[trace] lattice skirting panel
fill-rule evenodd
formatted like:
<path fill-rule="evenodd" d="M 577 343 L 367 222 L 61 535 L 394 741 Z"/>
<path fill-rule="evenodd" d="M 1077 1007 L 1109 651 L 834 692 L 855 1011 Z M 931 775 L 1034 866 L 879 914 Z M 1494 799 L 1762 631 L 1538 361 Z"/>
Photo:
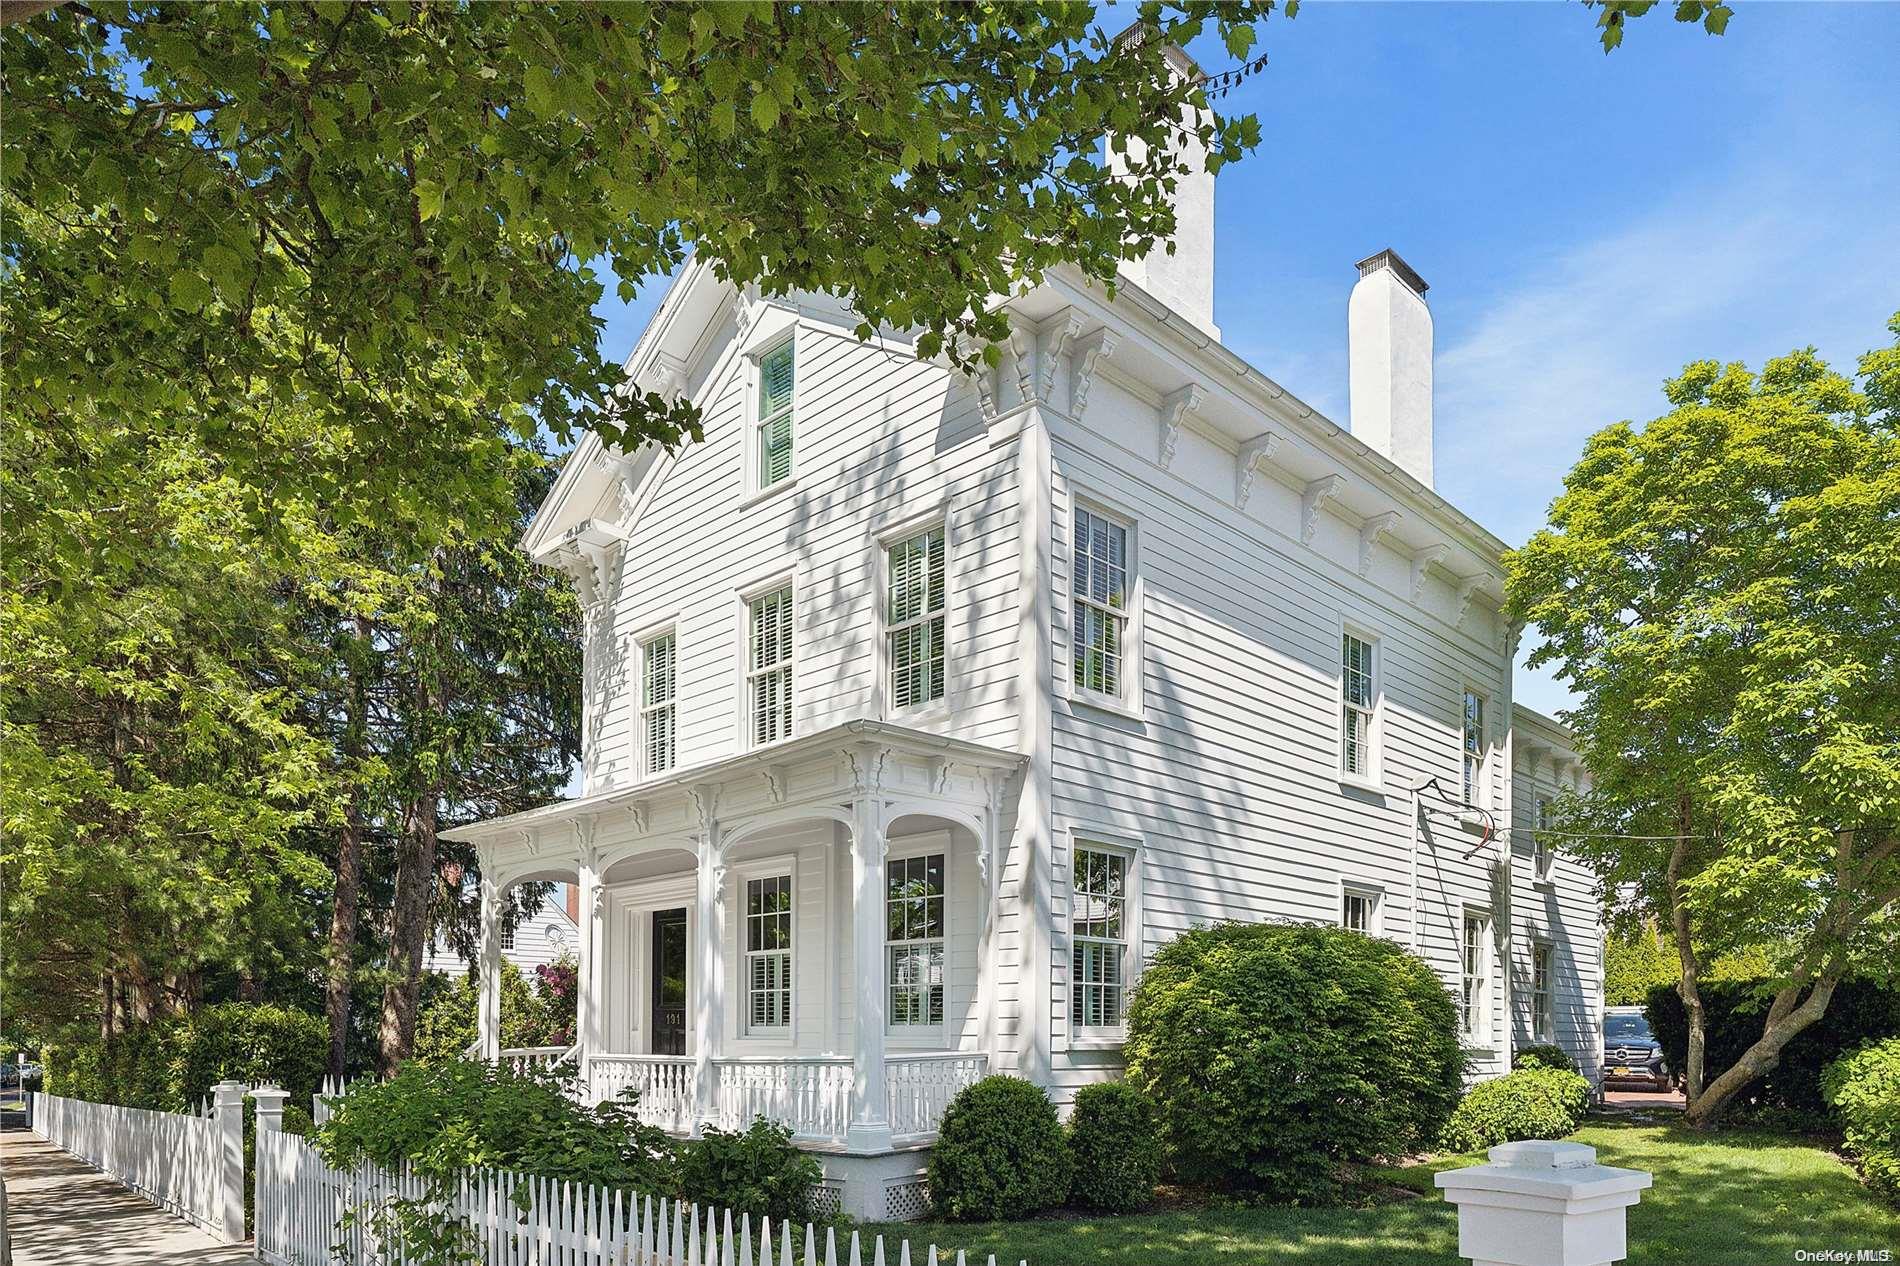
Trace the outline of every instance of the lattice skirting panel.
<path fill-rule="evenodd" d="M 812 1214 L 815 1220 L 825 1220 L 834 1219 L 843 1213 L 843 1192 L 841 1183 L 824 1182 L 820 1184 L 812 1193 Z"/>
<path fill-rule="evenodd" d="M 930 1207 L 928 1182 L 915 1179 L 890 1183 L 885 1188 L 885 1221 L 898 1222 L 917 1220 L 927 1215 Z"/>

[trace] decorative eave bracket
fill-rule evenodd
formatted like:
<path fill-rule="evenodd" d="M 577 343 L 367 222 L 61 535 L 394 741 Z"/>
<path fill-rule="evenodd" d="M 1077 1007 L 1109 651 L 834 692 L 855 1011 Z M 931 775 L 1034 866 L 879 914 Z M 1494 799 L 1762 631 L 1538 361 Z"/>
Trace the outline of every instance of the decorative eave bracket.
<path fill-rule="evenodd" d="M 1260 475 L 1265 472 L 1280 444 L 1280 438 L 1276 433 L 1266 432 L 1241 446 L 1236 458 L 1236 483 L 1235 498 L 1237 507 L 1244 510 Z"/>
<path fill-rule="evenodd" d="M 1359 536 L 1358 573 L 1362 578 L 1369 576 L 1375 546 L 1381 538 L 1391 532 L 1403 516 L 1397 511 L 1388 511 L 1368 518 L 1361 526 Z"/>
<path fill-rule="evenodd" d="M 1347 483 L 1345 476 L 1335 473 L 1323 476 L 1308 483 L 1302 492 L 1302 513 L 1300 531 L 1302 543 L 1310 546 L 1316 533 L 1320 513 L 1327 502 L 1335 498 Z"/>
<path fill-rule="evenodd" d="M 1413 553 L 1411 561 L 1411 581 L 1410 594 L 1413 604 L 1422 602 L 1425 582 L 1431 565 L 1442 561 L 1449 551 L 1449 545 L 1442 543 L 1434 543 L 1422 547 Z"/>
<path fill-rule="evenodd" d="M 1181 431 L 1187 415 L 1198 411 L 1205 400 L 1205 390 L 1198 382 L 1191 382 L 1168 394 L 1161 402 L 1158 464 L 1165 470 L 1170 467 L 1177 451 Z"/>
<path fill-rule="evenodd" d="M 1074 362 L 1070 383 L 1069 413 L 1072 418 L 1079 421 L 1085 413 L 1090 392 L 1100 361 L 1113 355 L 1120 337 L 1107 327 L 1103 327 L 1074 342 Z"/>

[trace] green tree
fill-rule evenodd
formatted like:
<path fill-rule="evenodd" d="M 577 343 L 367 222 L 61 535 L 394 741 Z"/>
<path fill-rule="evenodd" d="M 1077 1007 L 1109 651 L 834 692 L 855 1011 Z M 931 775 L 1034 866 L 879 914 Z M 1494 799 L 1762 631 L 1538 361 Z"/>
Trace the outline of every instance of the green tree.
<path fill-rule="evenodd" d="M 1621 45 L 1628 21 L 1645 16 L 1655 7 L 1657 0 L 1582 0 L 1586 6 L 1598 9 L 1597 23 L 1600 41 L 1606 54 Z M 1731 7 L 1720 0 L 1677 0 L 1673 7 L 1673 15 L 1676 21 L 1684 23 L 1700 23 L 1708 34 L 1719 36 L 1725 32 L 1728 21 L 1733 15 Z"/>
<path fill-rule="evenodd" d="M 1566 812 L 1586 829 L 1629 837 L 1579 842 L 1609 892 L 1633 891 L 1636 911 L 1669 930 L 1691 1028 L 1686 1072 L 1691 1123 L 1709 1123 L 1737 1089 L 1772 1066 L 1786 1041 L 1822 1017 L 1837 983 L 1851 971 L 1891 972 L 1900 874 L 1900 413 L 1900 316 L 1894 318 L 1896 344 L 1861 359 L 1858 388 L 1807 351 L 1771 361 L 1759 372 L 1700 361 L 1666 386 L 1671 411 L 1639 428 L 1624 421 L 1593 435 L 1551 509 L 1550 525 L 1507 559 L 1510 610 L 1543 634 L 1530 662 L 1552 663 L 1582 701 L 1569 717 L 1594 783 Z M 1771 963 L 1776 987 L 1759 1039 L 1729 1068 L 1707 1076 L 1699 980 L 1714 958 L 1753 953 Z"/>

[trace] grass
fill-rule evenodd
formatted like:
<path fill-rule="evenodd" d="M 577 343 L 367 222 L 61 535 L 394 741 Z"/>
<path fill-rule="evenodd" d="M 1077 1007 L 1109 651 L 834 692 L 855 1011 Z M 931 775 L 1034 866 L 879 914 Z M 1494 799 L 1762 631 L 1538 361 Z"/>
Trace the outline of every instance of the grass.
<path fill-rule="evenodd" d="M 1900 1249 L 1900 1213 L 1876 1200 L 1842 1161 L 1818 1141 L 1741 1128 L 1707 1135 L 1681 1127 L 1599 1117 L 1572 1137 L 1597 1149 L 1600 1163 L 1652 1171 L 1655 1184 L 1629 1213 L 1630 1266 L 1669 1263 L 1722 1266 L 1794 1261 L 1795 1249 Z M 1363 1208 L 1220 1208 L 1112 1218 L 1053 1218 L 1013 1224 L 914 1224 L 874 1228 L 891 1237 L 969 1251 L 975 1262 L 994 1252 L 998 1263 L 1026 1260 L 1034 1266 L 1159 1266 L 1285 1264 L 1376 1266 L 1452 1266 L 1458 1262 L 1455 1210 L 1437 1198 L 1431 1176 L 1441 1169 L 1483 1162 L 1482 1154 L 1469 1154 L 1378 1173 L 1390 1184 L 1419 1194 Z"/>

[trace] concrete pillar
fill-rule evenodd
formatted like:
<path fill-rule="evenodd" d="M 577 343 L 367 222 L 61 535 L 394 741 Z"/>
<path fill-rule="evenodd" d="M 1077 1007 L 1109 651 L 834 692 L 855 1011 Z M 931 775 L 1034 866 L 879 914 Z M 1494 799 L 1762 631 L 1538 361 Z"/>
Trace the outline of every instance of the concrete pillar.
<path fill-rule="evenodd" d="M 887 1152 L 892 1144 L 885 1056 L 886 998 L 885 940 L 886 936 L 886 847 L 877 800 L 862 794 L 855 802 L 851 845 L 853 957 L 856 991 L 852 1084 L 845 1144 L 848 1152 Z"/>
<path fill-rule="evenodd" d="M 697 875 L 697 912 L 694 949 L 689 968 L 695 1002 L 695 1126 L 718 1121 L 717 1061 L 723 1053 L 724 1008 L 723 915 L 723 890 L 726 870 L 721 851 L 717 821 L 707 821 L 700 845 Z"/>
<path fill-rule="evenodd" d="M 1641 1191 L 1652 1184 L 1651 1173 L 1597 1165 L 1593 1148 L 1581 1144 L 1533 1140 L 1506 1144 L 1489 1149 L 1490 1164 L 1438 1173 L 1434 1182 L 1459 1209 L 1459 1253 L 1477 1266 L 1606 1266 L 1627 1257 L 1626 1209 L 1639 1201 Z"/>
<path fill-rule="evenodd" d="M 215 1160 L 216 1222 L 215 1232 L 227 1243 L 238 1243 L 246 1239 L 244 1180 L 243 1110 L 246 1087 L 242 1082 L 222 1081 L 212 1087 L 214 1115 L 219 1143 Z"/>

